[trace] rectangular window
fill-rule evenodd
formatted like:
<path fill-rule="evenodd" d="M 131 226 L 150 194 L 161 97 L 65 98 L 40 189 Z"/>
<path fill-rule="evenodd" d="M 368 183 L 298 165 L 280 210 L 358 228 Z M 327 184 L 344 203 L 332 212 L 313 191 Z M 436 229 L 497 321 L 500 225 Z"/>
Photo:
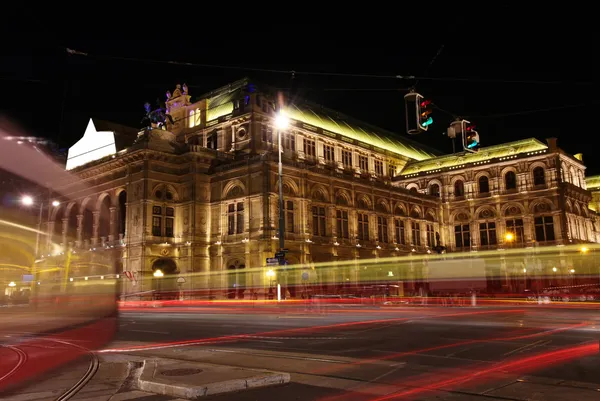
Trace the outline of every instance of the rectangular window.
<path fill-rule="evenodd" d="M 378 222 L 378 240 L 379 242 L 388 243 L 388 225 L 387 218 L 382 216 L 377 216 Z"/>
<path fill-rule="evenodd" d="M 384 175 L 383 174 L 383 162 L 380 160 L 376 160 L 378 159 L 374 160 L 374 169 L 376 174 L 380 176 Z"/>
<path fill-rule="evenodd" d="M 236 224 L 236 234 L 240 234 L 244 232 L 244 204 L 243 202 L 239 202 L 238 204 L 237 202 Z"/>
<path fill-rule="evenodd" d="M 435 233 L 433 224 L 427 224 L 426 227 L 427 242 L 427 246 L 432 247 L 436 246 L 435 241 Z"/>
<path fill-rule="evenodd" d="M 326 236 L 326 218 L 325 207 L 319 206 L 312 206 L 313 228 L 313 235 L 316 236 L 322 236 L 322 237 Z"/>
<path fill-rule="evenodd" d="M 153 216 L 152 223 L 152 235 L 155 236 L 162 236 L 162 217 L 158 216 Z"/>
<path fill-rule="evenodd" d="M 165 218 L 165 237 L 169 237 L 170 238 L 174 237 L 174 220 L 172 217 L 169 217 Z"/>
<path fill-rule="evenodd" d="M 324 160 L 327 162 L 334 162 L 335 158 L 334 157 L 334 148 L 333 146 L 324 144 L 323 147 Z"/>
<path fill-rule="evenodd" d="M 159 206 L 153 206 L 153 215 L 162 215 L 162 208 Z"/>
<path fill-rule="evenodd" d="M 306 157 L 316 157 L 316 151 L 315 140 L 305 138 L 303 142 L 304 142 L 304 152 Z"/>
<path fill-rule="evenodd" d="M 342 150 L 342 162 L 345 168 L 351 168 L 353 164 L 352 161 L 352 152 L 349 150 Z"/>
<path fill-rule="evenodd" d="M 368 172 L 368 158 L 367 156 L 359 155 L 359 167 L 362 173 L 363 172 Z"/>
<path fill-rule="evenodd" d="M 506 232 L 512 234 L 512 239 L 507 241 L 510 245 L 511 242 L 521 244 L 524 242 L 524 228 L 522 219 L 511 219 L 506 221 Z"/>
<path fill-rule="evenodd" d="M 484 222 L 479 224 L 480 240 L 482 246 L 492 246 L 497 245 L 497 239 L 495 222 Z"/>
<path fill-rule="evenodd" d="M 284 135 L 283 140 L 283 145 L 284 149 L 291 150 L 289 151 L 295 152 L 296 150 L 295 134 L 291 133 L 288 133 Z"/>
<path fill-rule="evenodd" d="M 398 244 L 405 244 L 405 232 L 404 221 L 403 221 L 399 219 L 395 219 L 395 242 Z"/>
<path fill-rule="evenodd" d="M 471 244 L 470 243 L 470 231 L 469 224 L 460 224 L 455 226 L 455 244 L 456 248 L 469 248 Z"/>
<path fill-rule="evenodd" d="M 391 179 L 392 178 L 396 176 L 396 166 L 393 164 L 388 164 L 388 175 Z"/>
<path fill-rule="evenodd" d="M 294 233 L 294 205 L 293 201 L 287 201 L 286 204 L 286 219 L 285 226 L 286 232 Z"/>
<path fill-rule="evenodd" d="M 413 245 L 420 246 L 421 244 L 420 222 L 411 222 L 412 239 Z"/>
<path fill-rule="evenodd" d="M 266 125 L 261 125 L 261 133 L 262 141 L 266 143 L 272 143 L 272 137 L 271 133 Z"/>
<path fill-rule="evenodd" d="M 348 211 L 344 210 L 336 210 L 337 236 L 339 238 L 344 238 L 348 240 L 349 236 Z"/>
<path fill-rule="evenodd" d="M 358 213 L 357 217 L 358 221 L 358 239 L 361 240 L 368 241 L 369 239 L 369 219 L 367 214 L 362 213 Z"/>
<path fill-rule="evenodd" d="M 540 216 L 534 218 L 536 241 L 540 242 L 549 241 L 555 241 L 554 229 L 553 216 Z"/>
<path fill-rule="evenodd" d="M 235 221 L 235 205 L 233 204 L 229 204 L 228 207 L 228 235 L 232 235 L 235 234 L 235 226 L 236 228 Z"/>

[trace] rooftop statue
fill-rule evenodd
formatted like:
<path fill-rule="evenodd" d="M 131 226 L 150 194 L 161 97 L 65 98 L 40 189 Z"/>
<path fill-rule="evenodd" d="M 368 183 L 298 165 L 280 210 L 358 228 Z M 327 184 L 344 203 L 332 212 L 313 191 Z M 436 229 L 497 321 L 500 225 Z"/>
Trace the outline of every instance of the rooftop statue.
<path fill-rule="evenodd" d="M 174 121 L 171 115 L 167 113 L 166 109 L 164 106 L 164 104 L 157 100 L 154 108 L 151 107 L 150 103 L 146 102 L 144 106 L 146 113 L 141 123 L 153 128 L 166 129 L 166 124 L 167 120 L 172 124 L 174 124 Z"/>

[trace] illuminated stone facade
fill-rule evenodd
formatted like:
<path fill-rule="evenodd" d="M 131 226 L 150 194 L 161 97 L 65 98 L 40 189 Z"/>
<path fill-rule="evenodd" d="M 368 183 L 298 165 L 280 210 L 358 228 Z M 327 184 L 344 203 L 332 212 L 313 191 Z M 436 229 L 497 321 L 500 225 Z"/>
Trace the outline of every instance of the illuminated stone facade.
<path fill-rule="evenodd" d="M 481 149 L 479 154 L 436 156 L 423 146 L 316 105 L 303 102 L 285 109 L 291 124 L 282 134 L 284 170 L 283 180 L 287 258 L 290 264 L 328 262 L 431 252 L 439 244 L 451 251 L 503 247 L 508 229 L 515 233 L 511 247 L 599 240 L 587 207 L 592 197 L 585 187 L 583 163 L 559 150 L 554 142 L 547 146 L 533 139 Z M 91 255 L 101 249 L 119 250 L 124 270 L 131 279 L 124 286 L 125 293 L 152 290 L 152 274 L 157 268 L 168 273 L 199 273 L 182 288 L 264 285 L 264 262 L 277 251 L 278 205 L 277 130 L 274 125 L 276 94 L 243 80 L 209 93 L 193 103 L 185 85 L 168 94 L 166 110 L 173 118 L 163 130 L 157 126 L 137 132 L 99 122 L 87 132 L 113 132 L 115 152 L 71 170 L 91 186 L 96 194 L 82 199 L 66 185 L 59 190 L 77 201 L 65 202 L 50 216 L 48 226 L 52 241 Z M 231 269 L 241 273 L 243 268 L 260 268 L 249 274 L 237 274 L 213 283 L 207 273 Z"/>

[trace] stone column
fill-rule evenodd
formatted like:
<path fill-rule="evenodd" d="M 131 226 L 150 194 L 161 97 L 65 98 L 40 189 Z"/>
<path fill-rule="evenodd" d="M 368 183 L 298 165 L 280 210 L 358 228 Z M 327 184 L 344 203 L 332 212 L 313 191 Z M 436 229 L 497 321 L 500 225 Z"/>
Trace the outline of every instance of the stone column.
<path fill-rule="evenodd" d="M 98 235 L 100 219 L 100 212 L 98 211 L 94 211 L 93 214 L 93 233 L 91 241 L 91 244 L 94 246 L 98 244 Z"/>
<path fill-rule="evenodd" d="M 114 241 L 117 236 L 118 220 L 117 208 L 115 207 L 110 207 L 110 225 L 108 241 L 112 242 L 113 241 Z"/>

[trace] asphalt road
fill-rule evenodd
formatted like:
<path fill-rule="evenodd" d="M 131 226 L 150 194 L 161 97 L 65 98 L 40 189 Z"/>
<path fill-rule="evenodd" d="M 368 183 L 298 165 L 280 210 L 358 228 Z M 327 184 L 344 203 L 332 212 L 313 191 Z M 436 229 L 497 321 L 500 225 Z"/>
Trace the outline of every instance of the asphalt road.
<path fill-rule="evenodd" d="M 532 381 L 529 387 L 520 390 L 535 392 L 535 383 L 562 383 L 555 393 L 569 392 L 568 385 L 600 388 L 600 356 L 597 351 L 600 332 L 600 312 L 593 310 L 561 309 L 542 306 L 516 306 L 483 308 L 399 307 L 336 307 L 314 310 L 243 308 L 160 308 L 121 312 L 119 333 L 110 348 L 116 353 L 147 357 L 152 356 L 285 371 L 292 373 L 292 383 L 277 389 L 271 388 L 215 397 L 220 400 L 376 400 L 378 395 L 396 391 L 411 400 L 448 399 L 457 400 L 522 399 L 520 395 L 509 394 L 503 388 L 510 384 Z M 474 395 L 487 393 L 482 399 Z"/>

